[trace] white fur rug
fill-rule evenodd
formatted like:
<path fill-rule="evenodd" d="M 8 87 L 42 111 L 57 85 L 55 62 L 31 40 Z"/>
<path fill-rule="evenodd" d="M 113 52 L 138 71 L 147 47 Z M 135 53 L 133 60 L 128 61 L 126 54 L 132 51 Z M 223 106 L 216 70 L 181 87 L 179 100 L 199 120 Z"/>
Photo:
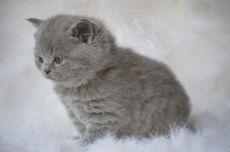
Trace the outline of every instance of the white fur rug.
<path fill-rule="evenodd" d="M 0 152 L 74 152 L 78 151 L 97 152 L 197 152 L 230 152 L 230 31 L 230 0 L 172 0 L 164 1 L 156 0 L 152 1 L 148 0 L 125 1 L 119 0 L 96 1 L 68 0 L 10 0 L 0 1 L 0 81 Z M 191 98 L 192 106 L 192 111 L 190 119 L 194 123 L 197 128 L 197 133 L 191 133 L 187 130 L 182 128 L 172 131 L 170 138 L 162 137 L 154 137 L 144 140 L 129 139 L 123 140 L 116 140 L 109 136 L 98 141 L 86 149 L 80 148 L 76 142 L 71 139 L 77 134 L 62 105 L 57 97 L 52 90 L 52 83 L 44 79 L 35 67 L 33 55 L 33 47 L 34 45 L 33 34 L 36 30 L 24 19 L 32 17 L 43 19 L 59 13 L 65 13 L 95 16 L 104 20 L 108 27 L 113 32 L 117 39 L 119 45 L 131 47 L 141 54 L 163 61 L 172 69 L 185 88 Z M 134 9 L 139 9 L 150 14 L 154 21 L 155 27 L 155 32 L 149 41 L 142 45 L 133 45 L 125 42 L 121 37 L 138 41 L 143 41 L 143 37 L 130 37 L 127 35 L 120 35 L 119 30 L 119 22 L 123 14 Z M 137 23 L 136 26 L 144 29 L 141 24 Z M 120 24 L 124 27 L 128 26 L 125 24 Z"/>

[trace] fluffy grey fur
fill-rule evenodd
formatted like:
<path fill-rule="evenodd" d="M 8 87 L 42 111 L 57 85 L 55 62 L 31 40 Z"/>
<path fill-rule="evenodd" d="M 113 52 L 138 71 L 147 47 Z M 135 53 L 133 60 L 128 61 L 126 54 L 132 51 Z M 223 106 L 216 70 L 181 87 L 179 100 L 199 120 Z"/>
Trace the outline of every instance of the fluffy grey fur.
<path fill-rule="evenodd" d="M 99 20 L 90 17 L 69 15 L 57 15 L 45 20 L 41 20 L 32 18 L 28 19 L 37 29 L 35 36 L 36 44 L 34 53 L 37 67 L 45 77 L 53 81 L 55 85 L 55 90 L 68 111 L 69 115 L 80 134 L 80 139 L 85 142 L 92 142 L 103 136 L 108 132 L 117 137 L 130 136 L 136 136 L 147 137 L 151 134 L 166 134 L 171 126 L 177 124 L 177 125 L 186 124 L 190 108 L 189 99 L 180 83 L 176 79 L 175 77 L 165 64 L 159 62 L 140 55 L 127 48 L 121 48 L 115 44 L 115 39 Z"/>

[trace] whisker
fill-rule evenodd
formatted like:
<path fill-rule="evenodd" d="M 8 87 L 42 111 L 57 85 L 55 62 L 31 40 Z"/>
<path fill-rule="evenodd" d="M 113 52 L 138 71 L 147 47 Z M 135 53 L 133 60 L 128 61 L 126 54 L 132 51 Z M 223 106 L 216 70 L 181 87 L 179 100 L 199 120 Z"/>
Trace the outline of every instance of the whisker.
<path fill-rule="evenodd" d="M 46 79 L 46 78 L 43 77 L 42 81 L 41 86 L 43 85 Z"/>
<path fill-rule="evenodd" d="M 45 77 L 40 77 L 42 78 L 40 82 L 39 83 L 38 88 L 40 88 L 42 82 L 44 78 Z"/>
<path fill-rule="evenodd" d="M 40 75 L 36 77 L 35 80 L 36 81 L 41 78 L 42 78 L 43 75 Z"/>
<path fill-rule="evenodd" d="M 24 77 L 26 78 L 30 78 L 33 77 L 31 78 L 36 77 L 42 75 L 41 73 L 33 73 L 35 74 L 30 74 Z"/>

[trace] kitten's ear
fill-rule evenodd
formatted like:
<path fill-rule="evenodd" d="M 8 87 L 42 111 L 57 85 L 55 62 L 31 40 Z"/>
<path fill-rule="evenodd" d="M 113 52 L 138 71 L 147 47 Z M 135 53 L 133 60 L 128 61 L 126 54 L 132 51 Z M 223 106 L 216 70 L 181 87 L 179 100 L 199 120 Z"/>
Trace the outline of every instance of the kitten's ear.
<path fill-rule="evenodd" d="M 42 20 L 34 18 L 29 18 L 25 20 L 29 21 L 35 28 L 39 28 L 42 22 Z"/>
<path fill-rule="evenodd" d="M 98 30 L 97 26 L 93 23 L 89 21 L 84 19 L 85 20 L 81 20 L 76 23 L 71 27 L 70 28 L 67 32 L 70 36 L 78 38 L 80 41 L 85 43 L 92 44 L 93 42 L 94 37 L 95 37 Z"/>

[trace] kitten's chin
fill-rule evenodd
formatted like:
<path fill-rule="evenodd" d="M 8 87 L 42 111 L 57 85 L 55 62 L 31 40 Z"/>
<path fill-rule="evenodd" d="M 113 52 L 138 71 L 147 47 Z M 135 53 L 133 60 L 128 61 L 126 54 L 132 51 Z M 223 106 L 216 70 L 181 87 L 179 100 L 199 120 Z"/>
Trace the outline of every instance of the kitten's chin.
<path fill-rule="evenodd" d="M 53 82 L 60 82 L 62 80 L 55 79 L 49 76 L 45 75 L 44 76 L 45 78 L 51 80 Z"/>
<path fill-rule="evenodd" d="M 50 80 L 54 82 L 61 82 L 65 81 L 66 78 L 56 78 L 49 75 L 47 75 L 43 74 L 43 75 L 45 78 Z"/>
<path fill-rule="evenodd" d="M 62 79 L 57 79 L 50 77 L 48 77 L 46 78 L 54 82 L 62 82 L 64 80 Z"/>
<path fill-rule="evenodd" d="M 53 80 L 54 79 L 44 74 L 42 75 L 47 79 Z"/>
<path fill-rule="evenodd" d="M 68 83 L 68 79 L 64 78 L 57 78 L 47 77 L 47 79 L 51 80 L 53 83 L 58 84 Z"/>

